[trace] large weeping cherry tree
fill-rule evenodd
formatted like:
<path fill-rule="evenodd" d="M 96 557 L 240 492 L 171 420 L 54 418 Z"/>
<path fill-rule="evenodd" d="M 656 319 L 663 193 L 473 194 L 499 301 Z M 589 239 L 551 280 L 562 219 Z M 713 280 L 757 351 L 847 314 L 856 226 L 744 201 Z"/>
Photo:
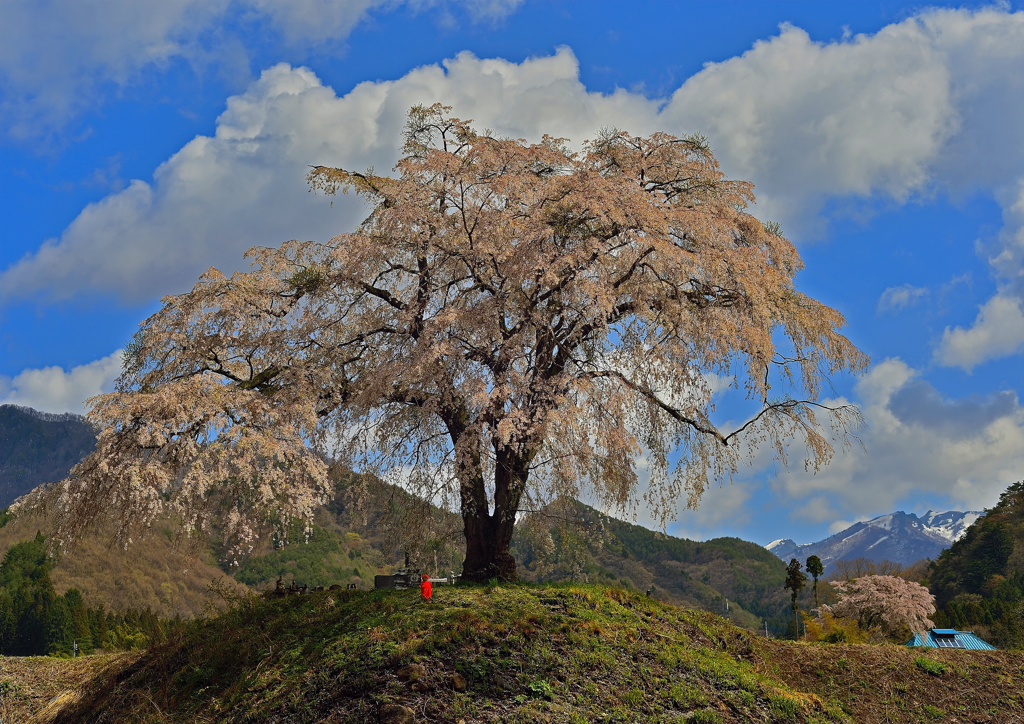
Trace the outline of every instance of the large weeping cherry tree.
<path fill-rule="evenodd" d="M 857 408 L 819 403 L 821 383 L 832 373 L 863 370 L 867 360 L 840 332 L 842 315 L 794 289 L 794 277 L 803 265 L 792 243 L 744 211 L 753 198 L 751 184 L 725 180 L 704 139 L 605 131 L 576 151 L 548 136 L 536 145 L 479 133 L 440 106 L 412 108 L 405 133 L 404 155 L 391 177 L 316 166 L 308 176 L 312 190 L 329 193 L 354 191 L 373 207 L 359 229 L 324 243 L 295 241 L 247 252 L 253 270 L 228 277 L 211 268 L 189 293 L 165 298 L 162 309 L 144 322 L 128 352 L 116 392 L 92 399 L 89 418 L 100 427 L 98 448 L 63 481 L 20 503 L 23 508 L 46 507 L 55 522 L 54 540 L 70 543 L 99 516 L 114 517 L 124 543 L 160 516 L 176 517 L 187 532 L 217 529 L 242 553 L 267 529 L 307 521 L 332 493 L 328 460 L 394 480 L 427 500 L 461 513 L 466 547 L 463 575 L 467 580 L 516 579 L 516 563 L 509 550 L 518 513 L 553 500 L 585 496 L 610 509 L 629 509 L 641 502 L 636 460 L 643 451 L 651 474 L 641 496 L 657 518 L 667 520 L 683 495 L 695 507 L 709 483 L 731 477 L 744 456 L 768 445 L 784 461 L 791 441 L 812 469 L 824 464 L 858 421 Z M 755 405 L 748 420 L 727 431 L 712 423 L 711 376 L 728 375 Z"/>

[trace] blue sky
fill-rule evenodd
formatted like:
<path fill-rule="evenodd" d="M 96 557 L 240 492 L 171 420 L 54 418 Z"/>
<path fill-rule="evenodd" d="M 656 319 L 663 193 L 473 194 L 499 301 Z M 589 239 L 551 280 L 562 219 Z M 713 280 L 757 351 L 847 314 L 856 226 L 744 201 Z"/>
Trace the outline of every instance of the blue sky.
<path fill-rule="evenodd" d="M 698 511 L 682 510 L 669 532 L 700 538 L 732 534 L 762 543 L 781 537 L 815 541 L 853 521 L 896 510 L 981 509 L 1024 474 L 1024 104 L 1024 11 L 1020 2 L 997 4 L 584 2 L 307 0 L 7 1 L 0 30 L 0 400 L 51 411 L 83 411 L 83 399 L 110 388 L 119 368 L 118 351 L 165 294 L 186 291 L 205 268 L 238 269 L 244 249 L 294 238 L 323 239 L 352 228 L 365 211 L 355 199 L 330 203 L 307 193 L 302 177 L 308 163 L 387 168 L 394 164 L 404 112 L 415 103 L 443 101 L 482 127 L 533 140 L 545 132 L 581 141 L 605 125 L 637 132 L 707 133 L 727 174 L 756 183 L 756 216 L 779 221 L 807 262 L 799 286 L 847 315 L 849 335 L 873 360 L 865 378 L 834 380 L 834 396 L 859 404 L 867 420 L 859 443 L 819 474 L 783 470 L 758 451 L 732 484 L 710 490 Z M 722 423 L 743 409 L 726 393 L 719 401 Z"/>

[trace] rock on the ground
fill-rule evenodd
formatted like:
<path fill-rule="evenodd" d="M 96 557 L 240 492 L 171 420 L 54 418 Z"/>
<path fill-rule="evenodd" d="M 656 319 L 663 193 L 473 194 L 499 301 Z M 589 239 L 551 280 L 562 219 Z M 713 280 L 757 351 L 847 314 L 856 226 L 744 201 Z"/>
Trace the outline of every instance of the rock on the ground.
<path fill-rule="evenodd" d="M 398 669 L 397 674 L 400 681 L 404 682 L 415 681 L 426 676 L 426 667 L 420 664 L 410 664 Z"/>
<path fill-rule="evenodd" d="M 465 692 L 467 688 L 467 680 L 462 674 L 454 673 L 450 678 L 450 682 L 453 689 L 457 692 Z"/>
<path fill-rule="evenodd" d="M 412 724 L 414 721 L 415 712 L 409 707 L 399 704 L 385 704 L 380 707 L 379 714 L 379 724 Z"/>

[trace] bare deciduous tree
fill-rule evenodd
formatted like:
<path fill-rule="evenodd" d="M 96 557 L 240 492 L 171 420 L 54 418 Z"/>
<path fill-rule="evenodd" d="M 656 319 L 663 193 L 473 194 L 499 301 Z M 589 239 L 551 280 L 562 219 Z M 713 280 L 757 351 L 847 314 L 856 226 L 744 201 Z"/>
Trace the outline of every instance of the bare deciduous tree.
<path fill-rule="evenodd" d="M 403 156 L 393 177 L 316 166 L 308 176 L 313 191 L 359 193 L 373 208 L 359 229 L 324 243 L 295 241 L 247 252 L 253 270 L 228 277 L 211 268 L 190 293 L 165 298 L 162 309 L 145 321 L 129 352 L 117 391 L 94 399 L 89 418 L 102 427 L 97 451 L 44 496 L 56 514 L 56 539 L 71 540 L 99 514 L 113 514 L 126 532 L 171 510 L 190 531 L 220 519 L 235 545 L 245 547 L 267 526 L 308 517 L 330 493 L 325 458 L 394 479 L 431 501 L 461 512 L 466 542 L 465 577 L 471 580 L 517 577 L 509 546 L 518 512 L 559 496 L 587 495 L 614 510 L 638 504 L 636 459 L 642 449 L 651 463 L 645 501 L 663 522 L 684 494 L 695 507 L 710 481 L 729 478 L 756 445 L 769 444 L 785 464 L 788 441 L 797 438 L 812 469 L 826 463 L 860 417 L 855 407 L 819 404 L 820 382 L 831 373 L 864 370 L 866 358 L 840 332 L 841 314 L 796 290 L 793 278 L 803 265 L 792 243 L 745 211 L 753 197 L 750 183 L 725 180 L 705 139 L 606 131 L 576 151 L 552 137 L 535 144 L 480 134 L 438 105 L 410 111 Z M 727 375 L 758 405 L 751 418 L 731 432 L 712 423 L 711 374 Z"/>

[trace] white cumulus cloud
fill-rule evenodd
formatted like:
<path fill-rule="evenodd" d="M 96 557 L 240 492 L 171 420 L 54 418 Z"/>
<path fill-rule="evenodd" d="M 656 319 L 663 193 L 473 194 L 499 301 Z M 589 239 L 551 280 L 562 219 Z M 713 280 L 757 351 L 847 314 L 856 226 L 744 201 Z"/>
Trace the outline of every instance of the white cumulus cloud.
<path fill-rule="evenodd" d="M 367 213 L 361 201 L 351 196 L 336 198 L 333 207 L 323 198 L 308 193 L 304 179 L 310 164 L 387 169 L 397 160 L 405 114 L 412 105 L 440 100 L 457 106 L 460 113 L 505 134 L 538 136 L 538 129 L 578 139 L 607 122 L 633 128 L 652 115 L 654 103 L 620 94 L 589 94 L 578 80 L 578 64 L 570 51 L 564 49 L 553 56 L 512 63 L 501 60 L 481 60 L 466 52 L 443 64 L 416 69 L 397 81 L 362 83 L 341 99 L 308 69 L 279 65 L 267 70 L 244 94 L 230 98 L 213 135 L 196 137 L 157 169 L 151 183 L 135 179 L 126 188 L 87 207 L 60 236 L 0 273 L 0 296 L 9 298 L 43 291 L 55 299 L 91 290 L 112 292 L 131 302 L 188 289 L 201 271 L 213 264 L 226 271 L 238 267 L 243 251 L 253 245 L 277 245 L 290 238 L 325 239 L 351 228 Z"/>
<path fill-rule="evenodd" d="M 757 183 L 759 217 L 777 219 L 800 240 L 813 230 L 815 214 L 828 197 L 878 194 L 899 200 L 972 174 L 973 184 L 1009 184 L 1002 166 L 1024 167 L 1013 144 L 999 148 L 983 135 L 992 124 L 964 104 L 981 104 L 1001 111 L 1004 127 L 1024 126 L 1024 104 L 987 98 L 1016 87 L 1024 58 L 1024 14 L 992 9 L 977 11 L 929 11 L 873 34 L 833 43 L 814 43 L 803 30 L 787 26 L 743 55 L 706 67 L 661 101 L 621 89 L 610 94 L 590 93 L 579 79 L 578 62 L 570 49 L 516 63 L 463 53 L 441 64 L 416 68 L 395 81 L 365 82 L 340 98 L 308 69 L 279 65 L 269 69 L 242 94 L 230 98 L 213 135 L 196 137 L 157 169 L 151 181 L 140 180 L 86 208 L 58 238 L 46 240 L 38 250 L 0 272 L 0 297 L 68 297 L 83 292 L 114 293 L 131 302 L 185 289 L 209 264 L 231 271 L 248 245 L 276 245 L 289 238 L 324 239 L 351 228 L 365 211 L 357 200 L 340 199 L 331 210 L 323 199 L 307 194 L 303 179 L 309 163 L 389 169 L 398 158 L 401 126 L 410 105 L 440 101 L 453 106 L 455 114 L 502 134 L 536 140 L 545 132 L 580 142 L 602 127 L 615 126 L 636 132 L 708 133 L 728 175 Z M 985 158 L 1002 164 L 991 178 L 984 176 Z"/>
<path fill-rule="evenodd" d="M 797 511 L 808 522 L 834 522 L 834 527 L 894 510 L 899 501 L 919 499 L 922 509 L 935 506 L 937 500 L 945 500 L 965 511 L 993 505 L 1006 486 L 1020 479 L 1024 464 L 1024 408 L 1013 391 L 995 393 L 986 397 L 946 398 L 918 376 L 918 372 L 899 359 L 887 359 L 874 366 L 855 388 L 867 425 L 860 433 L 860 443 L 843 454 L 838 454 L 830 466 L 815 474 L 793 469 L 780 473 L 772 484 L 787 502 L 801 501 L 804 506 Z"/>
<path fill-rule="evenodd" d="M 928 289 L 915 286 L 908 284 L 886 288 L 880 296 L 877 306 L 878 312 L 894 311 L 898 312 L 908 307 L 915 305 L 924 299 L 929 293 Z"/>
<path fill-rule="evenodd" d="M 248 76 L 250 51 L 245 37 L 233 29 L 238 25 L 257 28 L 252 34 L 263 41 L 276 34 L 292 49 L 322 48 L 330 42 L 339 45 L 373 9 L 388 10 L 402 4 L 401 0 L 52 0 L 4 0 L 0 36 L 0 88 L 5 96 L 0 104 L 7 130 L 22 138 L 49 133 L 105 98 L 143 80 L 145 72 L 163 72 L 174 62 L 185 62 L 204 72 L 213 69 L 232 76 Z M 451 4 L 464 5 L 475 21 L 504 17 L 516 9 L 522 0 L 456 0 Z M 450 15 L 439 0 L 410 0 L 412 10 L 429 11 L 441 6 L 443 15 Z"/>
<path fill-rule="evenodd" d="M 960 367 L 969 372 L 983 362 L 1011 355 L 1019 351 L 1024 345 L 1024 315 L 1019 298 L 996 294 L 981 307 L 973 325 L 967 329 L 960 327 L 946 328 L 934 355 L 941 365 Z"/>
<path fill-rule="evenodd" d="M 46 412 L 57 413 L 71 412 L 81 414 L 85 412 L 85 400 L 98 394 L 112 390 L 114 381 L 121 372 L 122 352 L 118 350 L 108 356 L 66 371 L 58 366 L 24 370 L 13 378 L 0 375 L 0 404 L 15 404 Z"/>

